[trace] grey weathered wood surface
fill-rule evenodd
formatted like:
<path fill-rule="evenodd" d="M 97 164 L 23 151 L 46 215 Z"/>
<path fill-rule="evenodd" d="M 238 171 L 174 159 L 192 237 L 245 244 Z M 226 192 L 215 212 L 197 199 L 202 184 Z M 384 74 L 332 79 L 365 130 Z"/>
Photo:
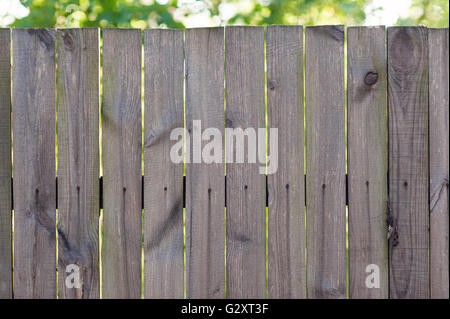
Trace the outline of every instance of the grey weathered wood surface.
<path fill-rule="evenodd" d="M 306 298 L 305 222 L 304 157 L 304 134 L 303 67 L 303 32 L 301 26 L 268 26 L 266 37 L 267 59 L 267 94 L 268 128 L 278 128 L 278 150 L 270 150 L 269 144 L 269 155 L 278 152 L 278 170 L 272 174 L 268 175 L 268 215 L 268 298 Z"/>
<path fill-rule="evenodd" d="M 55 82 L 55 29 L 13 29 L 13 122 L 14 150 L 13 158 L 14 170 L 14 298 L 56 298 L 56 230 L 55 217 L 56 213 L 55 156 L 55 115 L 56 111 Z"/>
<path fill-rule="evenodd" d="M 256 163 L 228 163 L 226 172 L 227 176 L 227 226 L 226 230 L 227 244 L 227 298 L 264 298 L 266 294 L 266 247 L 265 225 L 266 213 L 265 200 L 266 196 L 265 175 L 260 173 L 260 167 L 265 165 L 259 164 L 257 158 Z M 226 76 L 226 127 L 235 129 L 260 128 L 265 128 L 264 37 L 264 27 L 248 27 L 234 26 L 225 28 Z M 226 149 L 227 155 L 232 150 L 236 154 L 236 145 Z M 248 144 L 245 145 L 244 151 L 248 151 Z"/>
<path fill-rule="evenodd" d="M 184 127 L 183 100 L 184 56 L 183 30 L 171 30 L 153 29 L 144 31 L 145 83 L 145 96 L 144 167 L 145 176 L 144 185 L 144 254 L 145 258 L 144 293 L 145 298 L 184 298 L 183 216 L 183 162 L 176 164 L 171 161 L 169 157 L 171 148 L 175 142 L 170 140 L 170 135 L 173 129 Z"/>
<path fill-rule="evenodd" d="M 389 188 L 390 204 L 398 233 L 398 245 L 389 244 L 390 276 L 390 298 L 427 298 L 429 294 L 428 249 L 429 240 L 428 221 L 428 46 L 427 29 L 422 27 L 391 27 L 387 31 L 388 73 L 389 144 Z"/>
<path fill-rule="evenodd" d="M 12 172 L 11 159 L 11 65 L 11 33 L 10 29 L 0 29 L 0 299 L 12 298 L 12 247 L 11 190 L 11 176 Z"/>
<path fill-rule="evenodd" d="M 306 28 L 305 56 L 306 122 L 307 147 L 306 151 L 307 183 L 306 198 L 307 206 L 307 285 L 308 298 L 346 298 L 346 264 L 345 227 L 346 223 L 345 208 L 345 105 L 344 72 L 344 26 L 318 26 Z"/>
<path fill-rule="evenodd" d="M 141 198 L 141 170 L 142 148 L 141 113 L 141 50 L 142 38 L 140 30 L 132 29 L 116 29 L 103 29 L 103 94 L 102 117 L 103 138 L 102 145 L 103 177 L 103 217 L 102 268 L 103 298 L 141 298 L 141 225 L 142 221 Z"/>
<path fill-rule="evenodd" d="M 224 154 L 221 155 L 222 163 L 194 163 L 194 157 L 201 156 L 200 151 L 191 140 L 190 147 L 191 152 L 190 163 L 186 164 L 186 294 L 188 298 L 223 298 L 225 294 L 225 214 L 224 210 L 225 196 L 225 189 L 224 180 L 225 168 L 223 162 Z M 201 120 L 202 130 L 208 128 L 215 128 L 221 133 L 222 145 L 224 133 L 224 28 L 203 28 L 186 30 L 185 36 L 186 64 L 185 76 L 186 80 L 186 127 L 193 140 L 195 134 L 203 134 L 199 127 L 193 127 L 193 120 Z"/>
<path fill-rule="evenodd" d="M 61 29 L 57 31 L 58 53 L 58 271 L 59 298 L 100 298 L 99 259 L 99 116 L 99 28 L 86 28 L 84 29 Z M 79 266 L 81 287 L 66 287 L 67 276 L 72 275 L 71 271 L 66 271 L 66 267 L 71 264 Z"/>
<path fill-rule="evenodd" d="M 348 49 L 347 48 L 348 86 L 348 197 L 349 201 L 348 222 L 349 294 L 350 298 L 388 298 L 388 257 L 386 215 L 388 158 L 387 151 L 387 67 L 385 37 L 385 27 L 352 27 L 347 29 Z M 366 267 L 372 264 L 378 265 L 380 273 L 379 289 L 366 287 L 366 279 L 370 272 L 366 272 Z"/>
<path fill-rule="evenodd" d="M 429 154 L 430 180 L 430 279 L 431 289 L 430 294 L 431 298 L 449 298 L 449 58 L 449 28 L 444 29 L 428 29 L 429 51 L 429 118 L 430 150 Z"/>

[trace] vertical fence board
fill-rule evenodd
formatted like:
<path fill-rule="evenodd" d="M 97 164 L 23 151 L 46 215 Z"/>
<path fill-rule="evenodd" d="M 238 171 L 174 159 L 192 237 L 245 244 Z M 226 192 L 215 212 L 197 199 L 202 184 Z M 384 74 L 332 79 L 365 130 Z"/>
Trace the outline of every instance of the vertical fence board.
<path fill-rule="evenodd" d="M 201 120 L 202 129 L 215 128 L 220 135 L 214 136 L 215 140 L 220 138 L 223 146 L 224 118 L 224 57 L 223 28 L 186 29 L 186 123 L 188 131 L 192 138 L 190 145 L 192 155 L 186 169 L 186 293 L 188 298 L 223 298 L 225 293 L 225 216 L 224 211 L 225 195 L 223 154 L 218 154 L 221 163 L 195 163 L 196 159 L 200 160 L 201 153 L 200 146 L 195 142 L 196 136 L 202 134 L 200 126 L 193 125 L 193 120 Z"/>
<path fill-rule="evenodd" d="M 306 78 L 305 86 L 306 90 L 307 180 L 307 288 L 308 298 L 345 298 L 346 292 L 345 201 L 345 119 L 344 58 L 344 26 L 319 26 L 306 28 L 305 58 Z"/>
<path fill-rule="evenodd" d="M 59 298 L 100 298 L 99 267 L 99 236 L 98 232 L 99 214 L 99 29 L 95 28 L 88 29 L 59 29 L 57 34 L 58 50 L 58 266 Z M 72 263 L 79 267 L 81 288 L 66 286 L 67 277 L 71 274 L 70 268 L 65 268 Z"/>
<path fill-rule="evenodd" d="M 385 41 L 385 27 L 353 27 L 348 29 L 348 65 L 348 159 L 349 237 L 349 292 L 350 298 L 388 298 L 388 257 L 386 217 L 388 159 L 387 154 L 387 83 Z M 366 286 L 366 277 L 370 274 L 371 268 L 366 273 L 366 267 L 373 264 L 379 267 L 380 281 L 379 289 L 371 289 Z"/>
<path fill-rule="evenodd" d="M 267 31 L 267 72 L 268 128 L 278 128 L 278 149 L 272 151 L 269 144 L 269 155 L 278 151 L 278 170 L 268 175 L 269 210 L 268 227 L 268 297 L 273 298 L 306 298 L 305 225 L 304 171 L 303 70 L 303 32 L 301 26 L 268 26 Z"/>
<path fill-rule="evenodd" d="M 56 298 L 56 235 L 55 212 L 56 198 L 55 175 L 55 117 L 56 109 L 55 86 L 55 29 L 13 29 L 13 99 L 14 175 L 14 298 Z"/>
<path fill-rule="evenodd" d="M 226 231 L 227 243 L 227 297 L 232 298 L 264 298 L 266 293 L 265 211 L 266 189 L 264 171 L 265 163 L 260 164 L 257 157 L 256 163 L 249 163 L 248 156 L 244 156 L 244 163 L 236 163 L 236 149 L 246 153 L 250 146 L 247 139 L 246 147 L 237 148 L 236 139 L 227 139 L 227 143 L 234 143 L 226 148 L 227 158 L 233 150 L 234 163 L 227 162 L 227 227 Z M 226 27 L 226 34 L 226 128 L 252 129 L 265 128 L 264 37 L 264 29 L 260 27 Z"/>
<path fill-rule="evenodd" d="M 12 234 L 11 205 L 11 125 L 11 43 L 11 33 L 10 29 L 0 29 L 0 299 L 12 298 L 12 243 L 11 238 Z"/>
<path fill-rule="evenodd" d="M 429 234 L 428 229 L 428 49 L 427 29 L 422 27 L 394 27 L 388 29 L 388 97 L 389 119 L 389 187 L 390 205 L 398 236 L 398 242 L 391 239 L 389 247 L 390 277 L 390 298 L 427 298 L 429 294 L 428 255 Z"/>
<path fill-rule="evenodd" d="M 142 38 L 140 30 L 126 29 L 103 29 L 103 104 L 102 115 L 103 135 L 102 154 L 104 175 L 103 180 L 103 207 L 104 211 L 103 230 L 102 272 L 103 298 L 141 298 L 141 248 L 142 234 L 141 223 L 142 219 L 141 200 L 141 168 L 142 150 L 141 103 L 141 50 Z"/>
<path fill-rule="evenodd" d="M 182 30 L 165 30 L 153 29 L 144 31 L 145 79 L 145 108 L 144 171 L 146 176 L 144 186 L 144 221 L 145 289 L 144 294 L 146 298 L 183 298 L 184 294 L 183 226 L 183 161 L 177 164 L 172 162 L 169 155 L 174 142 L 170 140 L 170 134 L 174 128 L 183 128 L 183 90 L 184 46 Z"/>
<path fill-rule="evenodd" d="M 449 181 L 449 58 L 449 29 L 428 29 L 429 45 L 429 103 L 430 165 L 430 262 L 431 298 L 449 298 Z"/>

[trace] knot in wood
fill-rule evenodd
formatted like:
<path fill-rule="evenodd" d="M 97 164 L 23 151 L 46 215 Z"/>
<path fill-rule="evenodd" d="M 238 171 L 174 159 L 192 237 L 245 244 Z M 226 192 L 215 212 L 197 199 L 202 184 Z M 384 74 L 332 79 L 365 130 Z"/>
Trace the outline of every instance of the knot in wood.
<path fill-rule="evenodd" d="M 377 72 L 374 72 L 370 71 L 365 75 L 364 82 L 367 86 L 373 86 L 377 81 L 379 76 Z"/>

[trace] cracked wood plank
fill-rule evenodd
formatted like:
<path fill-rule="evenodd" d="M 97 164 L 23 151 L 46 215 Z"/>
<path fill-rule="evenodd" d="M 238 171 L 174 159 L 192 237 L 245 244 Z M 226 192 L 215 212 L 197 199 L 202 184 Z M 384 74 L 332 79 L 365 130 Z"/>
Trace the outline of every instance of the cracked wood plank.
<path fill-rule="evenodd" d="M 400 298 L 428 298 L 429 294 L 428 247 L 429 243 L 428 220 L 428 80 L 428 36 L 427 29 L 423 27 L 390 27 L 387 32 L 388 74 L 389 145 L 389 190 L 390 204 L 398 235 L 398 245 L 389 244 L 390 277 L 389 282 L 390 297 L 395 299 Z"/>
<path fill-rule="evenodd" d="M 84 28 L 82 29 L 59 29 L 57 33 L 58 49 L 58 230 L 58 282 L 59 286 L 58 297 L 62 299 L 100 298 L 99 261 L 99 142 L 99 28 Z M 79 267 L 80 281 L 81 287 L 67 287 L 66 280 L 72 273 L 65 268 L 72 263 Z"/>
<path fill-rule="evenodd" d="M 13 121 L 14 151 L 13 155 L 14 169 L 14 298 L 56 298 L 56 226 L 55 222 L 56 208 L 55 161 L 55 115 L 56 111 L 55 82 L 55 29 L 13 29 Z"/>

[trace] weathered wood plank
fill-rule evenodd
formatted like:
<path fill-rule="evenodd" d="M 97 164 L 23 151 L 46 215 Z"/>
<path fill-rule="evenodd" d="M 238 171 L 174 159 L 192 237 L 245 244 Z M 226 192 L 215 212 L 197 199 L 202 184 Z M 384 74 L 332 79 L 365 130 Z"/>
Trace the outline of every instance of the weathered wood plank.
<path fill-rule="evenodd" d="M 225 200 L 224 169 L 224 155 L 222 150 L 215 149 L 213 154 L 218 156 L 218 160 L 208 164 L 201 160 L 202 152 L 198 144 L 192 141 L 190 147 L 192 155 L 186 167 L 186 293 L 188 298 L 223 298 L 225 294 L 225 218 L 224 206 Z M 186 126 L 193 140 L 202 133 L 202 129 L 215 128 L 218 135 L 204 137 L 208 140 L 220 139 L 223 146 L 224 127 L 224 28 L 218 28 L 187 29 L 185 34 L 186 62 Z M 193 124 L 196 120 L 201 120 L 201 127 Z"/>
<path fill-rule="evenodd" d="M 145 173 L 144 192 L 144 221 L 145 289 L 144 294 L 146 298 L 184 298 L 183 215 L 183 163 L 173 163 L 170 158 L 170 151 L 175 142 L 170 140 L 170 135 L 173 129 L 184 127 L 183 101 L 184 59 L 183 30 L 172 30 L 152 29 L 144 31 L 145 81 L 145 94 L 144 169 Z"/>
<path fill-rule="evenodd" d="M 62 29 L 57 31 L 58 53 L 58 266 L 58 283 L 59 287 L 58 294 L 59 298 L 100 298 L 99 261 L 99 149 L 99 28 L 86 28 L 84 29 Z M 71 269 L 66 267 L 73 264 L 79 267 L 80 288 L 66 285 L 66 280 L 70 282 Z"/>
<path fill-rule="evenodd" d="M 55 29 L 13 29 L 13 125 L 14 147 L 13 159 L 14 167 L 14 298 L 56 298 L 56 232 L 55 215 L 56 211 L 55 160 L 55 115 L 56 111 L 55 82 Z"/>
<path fill-rule="evenodd" d="M 268 297 L 273 298 L 306 298 L 305 222 L 304 157 L 304 134 L 303 67 L 303 31 L 301 26 L 268 26 L 266 35 L 267 61 L 268 128 L 278 128 L 278 146 L 277 150 L 271 150 L 269 145 L 269 155 L 278 152 L 278 170 L 268 173 L 269 212 L 268 223 Z M 273 162 L 270 166 L 275 167 Z"/>
<path fill-rule="evenodd" d="M 10 29 L 0 29 L 0 299 L 7 299 L 12 297 L 12 242 L 11 238 L 12 234 L 11 203 L 11 101 L 11 33 Z"/>
<path fill-rule="evenodd" d="M 389 188 L 390 204 L 398 236 L 398 241 L 391 241 L 389 247 L 390 275 L 389 285 L 391 298 L 427 298 L 429 294 L 428 249 L 429 240 L 428 225 L 428 69 L 428 46 L 427 29 L 422 27 L 393 27 L 388 29 L 388 98 L 389 120 Z"/>
<path fill-rule="evenodd" d="M 429 51 L 429 112 L 430 156 L 429 160 L 430 174 L 430 270 L 431 298 L 449 298 L 449 173 L 449 50 L 449 28 L 444 29 L 428 29 Z"/>
<path fill-rule="evenodd" d="M 141 183 L 142 136 L 141 125 L 141 52 L 142 37 L 140 29 L 103 29 L 103 107 L 102 115 L 103 139 L 102 148 L 103 170 L 103 215 L 102 268 L 103 298 L 141 298 L 141 242 L 142 238 Z"/>
<path fill-rule="evenodd" d="M 349 298 L 388 298 L 388 255 L 386 217 L 388 159 L 387 154 L 387 73 L 385 47 L 385 27 L 352 27 L 347 29 L 348 45 L 347 54 L 348 82 L 348 178 L 349 220 L 348 233 L 349 239 Z M 379 270 L 379 288 L 367 288 L 366 279 L 373 271 L 369 265 L 376 265 Z"/>
<path fill-rule="evenodd" d="M 345 298 L 346 292 L 345 199 L 345 105 L 344 72 L 344 26 L 318 26 L 306 28 L 305 58 L 306 120 L 307 148 L 306 152 L 307 164 L 307 191 L 307 290 L 309 298 Z"/>
<path fill-rule="evenodd" d="M 234 143 L 226 148 L 227 157 L 233 153 L 234 157 L 234 162 L 227 161 L 227 227 L 226 231 L 227 243 L 227 298 L 264 298 L 266 293 L 265 206 L 266 190 L 264 170 L 261 175 L 260 170 L 266 164 L 249 163 L 247 155 L 243 163 L 236 163 L 236 138 L 227 138 L 227 143 Z M 252 129 L 265 128 L 264 37 L 264 27 L 246 27 L 235 26 L 226 28 L 226 49 L 226 128 Z M 238 148 L 246 153 L 250 146 L 248 142 L 245 147 Z"/>

